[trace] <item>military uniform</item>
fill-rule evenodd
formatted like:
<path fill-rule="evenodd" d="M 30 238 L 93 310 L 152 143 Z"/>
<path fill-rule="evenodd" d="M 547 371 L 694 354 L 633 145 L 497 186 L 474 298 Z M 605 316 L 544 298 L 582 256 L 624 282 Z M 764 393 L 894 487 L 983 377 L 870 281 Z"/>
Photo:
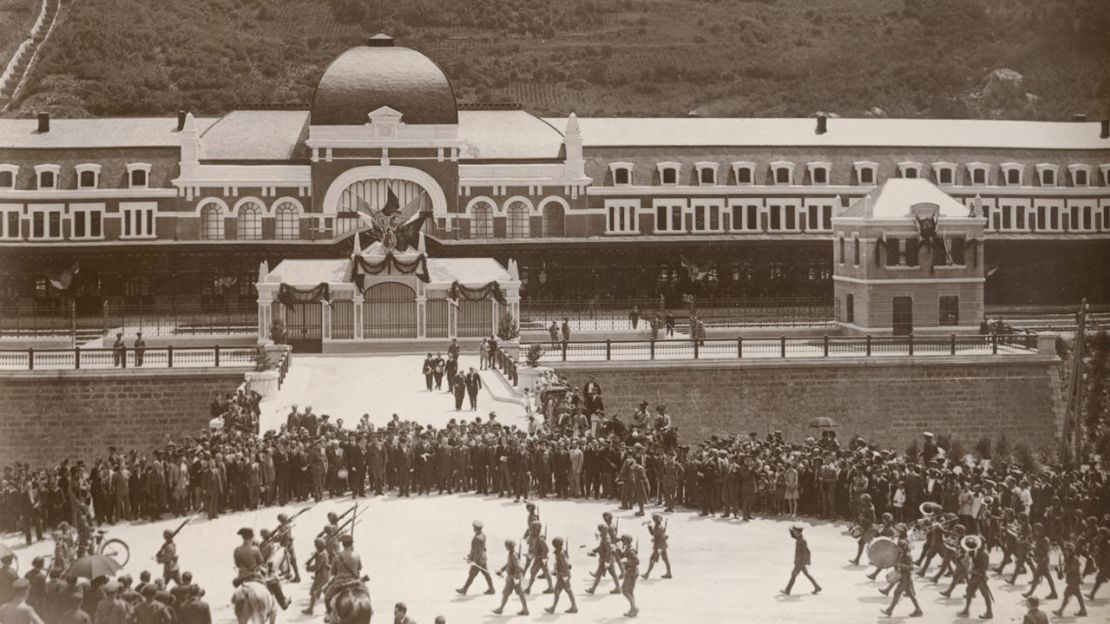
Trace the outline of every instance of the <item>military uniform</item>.
<path fill-rule="evenodd" d="M 467 559 L 469 563 L 468 577 L 463 586 L 456 591 L 461 594 L 465 594 L 471 584 L 480 572 L 488 584 L 487 594 L 495 593 L 491 576 L 489 572 L 486 548 L 486 536 L 481 530 L 483 525 L 479 522 L 474 522 L 475 533 L 471 541 L 470 549 Z"/>
<path fill-rule="evenodd" d="M 565 592 L 571 602 L 571 606 L 566 613 L 577 613 L 577 607 L 571 586 L 571 566 L 562 538 L 555 538 L 553 542 L 555 554 L 555 567 L 556 581 L 553 604 L 549 608 L 545 609 L 548 613 L 554 613 L 558 603 L 561 593 Z"/>
<path fill-rule="evenodd" d="M 656 562 L 662 559 L 666 568 L 666 572 L 662 577 L 667 579 L 672 578 L 671 570 L 671 566 L 667 552 L 667 543 L 668 537 L 666 533 L 666 528 L 662 523 L 662 517 L 658 514 L 653 514 L 652 520 L 653 524 L 648 528 L 651 537 L 653 548 L 649 561 L 649 565 L 647 570 L 644 574 L 642 578 L 647 579 Z"/>

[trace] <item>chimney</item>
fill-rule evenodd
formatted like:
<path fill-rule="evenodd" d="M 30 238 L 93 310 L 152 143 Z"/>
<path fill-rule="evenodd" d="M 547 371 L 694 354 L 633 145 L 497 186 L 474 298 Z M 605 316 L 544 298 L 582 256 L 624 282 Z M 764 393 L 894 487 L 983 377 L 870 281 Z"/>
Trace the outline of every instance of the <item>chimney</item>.
<path fill-rule="evenodd" d="M 177 125 L 176 130 L 179 132 L 184 129 L 187 112 L 183 110 L 179 110 L 177 113 Z"/>
<path fill-rule="evenodd" d="M 1102 119 L 1101 122 L 1101 129 L 1100 138 L 1106 139 L 1110 137 L 1110 119 Z"/>
<path fill-rule="evenodd" d="M 817 123 L 816 130 L 816 134 L 820 135 L 827 133 L 827 118 L 825 114 L 819 113 L 816 118 Z"/>
<path fill-rule="evenodd" d="M 1084 113 L 1073 113 L 1071 117 L 1071 121 L 1076 122 L 1087 122 L 1087 115 Z"/>
<path fill-rule="evenodd" d="M 48 112 L 37 112 L 38 128 L 38 133 L 46 133 L 50 131 L 50 116 Z"/>

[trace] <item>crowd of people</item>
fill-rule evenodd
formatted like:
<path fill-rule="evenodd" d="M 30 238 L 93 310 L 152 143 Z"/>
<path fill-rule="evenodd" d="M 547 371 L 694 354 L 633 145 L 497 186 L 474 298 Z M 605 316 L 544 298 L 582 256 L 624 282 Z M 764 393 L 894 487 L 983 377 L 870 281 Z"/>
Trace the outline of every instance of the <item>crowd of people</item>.
<path fill-rule="evenodd" d="M 689 445 L 682 442 L 671 416 L 661 404 L 653 410 L 644 401 L 629 419 L 605 411 L 601 388 L 593 378 L 586 385 L 544 396 L 543 410 L 530 416 L 526 425 L 502 425 L 494 412 L 433 427 L 394 415 L 383 425 L 374 425 L 366 413 L 354 426 L 294 405 L 280 429 L 256 435 L 258 399 L 243 390 L 212 405 L 224 423 L 149 453 L 110 451 L 107 457 L 89 463 L 64 461 L 53 469 L 34 469 L 24 464 L 3 467 L 0 529 L 22 531 L 28 542 L 43 538 L 43 530 L 74 531 L 75 553 L 85 552 L 97 526 L 125 519 L 183 517 L 202 509 L 211 519 L 222 513 L 340 495 L 395 495 L 401 497 L 467 492 L 531 502 L 552 498 L 606 498 L 642 516 L 653 503 L 666 513 L 683 508 L 744 522 L 758 516 L 806 516 L 856 522 L 860 540 L 851 562 L 858 564 L 872 538 L 885 537 L 900 545 L 918 533 L 926 539 L 915 565 L 922 576 L 937 557 L 945 573 L 973 588 L 971 568 L 959 551 L 964 536 L 977 536 L 986 552 L 998 549 L 1005 555 L 1001 569 L 1014 562 L 1009 583 L 1027 569 L 1035 574 L 1030 593 L 1043 579 L 1057 596 L 1047 569 L 1049 552 L 1059 548 L 1068 579 L 1065 601 L 1087 575 L 1096 575 L 1091 597 L 1110 576 L 1110 480 L 1100 464 L 1023 470 L 1004 457 L 989 461 L 951 456 L 926 432 L 916 458 L 855 439 L 843 444 L 830 429 L 819 438 L 787 442 L 779 432 L 711 437 Z M 912 597 L 912 583 L 897 582 L 886 590 Z M 907 571 L 901 555 L 893 568 Z"/>

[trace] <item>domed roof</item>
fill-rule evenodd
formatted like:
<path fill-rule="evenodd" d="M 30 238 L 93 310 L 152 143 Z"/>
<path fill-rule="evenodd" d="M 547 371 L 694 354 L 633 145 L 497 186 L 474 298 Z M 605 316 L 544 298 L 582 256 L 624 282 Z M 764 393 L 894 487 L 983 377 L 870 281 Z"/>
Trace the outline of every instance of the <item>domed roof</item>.
<path fill-rule="evenodd" d="M 371 38 L 367 44 L 349 49 L 336 58 L 325 71 L 315 91 L 311 113 L 311 125 L 360 125 L 368 123 L 368 113 L 387 105 L 402 114 L 402 122 L 409 124 L 456 124 L 458 119 L 457 106 L 452 86 L 442 69 L 427 56 L 409 48 L 395 46 L 393 38 L 380 34 Z"/>

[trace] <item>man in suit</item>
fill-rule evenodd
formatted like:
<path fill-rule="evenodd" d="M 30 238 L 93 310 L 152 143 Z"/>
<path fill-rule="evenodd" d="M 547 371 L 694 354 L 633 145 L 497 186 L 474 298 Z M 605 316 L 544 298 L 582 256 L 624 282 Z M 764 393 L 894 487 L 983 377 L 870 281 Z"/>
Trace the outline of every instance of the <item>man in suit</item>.
<path fill-rule="evenodd" d="M 426 382 L 426 387 L 429 392 L 433 390 L 434 382 L 434 377 L 435 363 L 431 353 L 429 352 L 422 364 L 421 370 Z"/>
<path fill-rule="evenodd" d="M 465 378 L 465 385 L 469 398 L 471 411 L 476 411 L 477 407 L 477 396 L 478 392 L 482 387 L 482 382 L 479 374 L 472 366 Z"/>
<path fill-rule="evenodd" d="M 454 392 L 455 379 L 459 371 L 458 364 L 458 357 L 456 356 L 449 355 L 445 364 L 444 374 L 447 381 L 447 391 L 450 393 Z"/>
<path fill-rule="evenodd" d="M 586 414 L 591 416 L 601 408 L 601 399 L 602 391 L 594 376 L 590 376 L 589 381 L 583 386 L 584 408 Z"/>
<path fill-rule="evenodd" d="M 468 376 L 460 371 L 456 373 L 452 385 L 455 403 L 455 411 L 461 411 L 466 394 L 467 388 L 466 384 Z"/>
<path fill-rule="evenodd" d="M 445 362 L 441 354 L 437 353 L 431 362 L 432 368 L 432 372 L 434 379 L 434 386 L 435 390 L 441 390 L 443 378 L 445 371 Z"/>

